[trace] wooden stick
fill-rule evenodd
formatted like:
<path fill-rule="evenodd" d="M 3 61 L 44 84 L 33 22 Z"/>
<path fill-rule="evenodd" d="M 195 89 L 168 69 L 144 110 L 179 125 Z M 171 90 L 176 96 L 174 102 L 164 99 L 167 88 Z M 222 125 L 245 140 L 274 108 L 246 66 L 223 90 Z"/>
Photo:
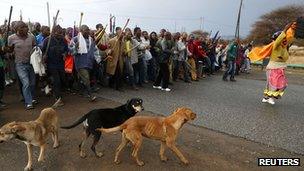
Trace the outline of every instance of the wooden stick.
<path fill-rule="evenodd" d="M 53 23 L 52 29 L 48 40 L 46 50 L 44 54 L 44 56 L 45 58 L 48 52 L 51 40 L 53 32 L 53 30 L 56 24 L 56 20 L 57 20 L 59 14 L 59 10 L 58 9 L 55 17 Z"/>
<path fill-rule="evenodd" d="M 128 18 L 123 28 L 118 37 L 119 38 L 120 38 L 126 28 L 129 23 L 130 19 Z M 114 49 L 117 45 L 117 42 L 119 41 L 116 41 L 114 45 Z"/>
<path fill-rule="evenodd" d="M 80 17 L 79 28 L 79 30 L 82 24 L 83 16 L 83 12 L 81 12 Z"/>
<path fill-rule="evenodd" d="M 10 9 L 9 17 L 6 31 L 5 44 L 7 47 L 8 43 L 8 38 L 10 29 L 11 19 L 13 8 L 13 6 L 11 6 Z"/>
<path fill-rule="evenodd" d="M 48 25 L 51 30 L 51 22 L 50 24 L 51 20 L 50 22 L 50 16 L 49 3 L 47 1 L 47 11 L 48 21 Z"/>

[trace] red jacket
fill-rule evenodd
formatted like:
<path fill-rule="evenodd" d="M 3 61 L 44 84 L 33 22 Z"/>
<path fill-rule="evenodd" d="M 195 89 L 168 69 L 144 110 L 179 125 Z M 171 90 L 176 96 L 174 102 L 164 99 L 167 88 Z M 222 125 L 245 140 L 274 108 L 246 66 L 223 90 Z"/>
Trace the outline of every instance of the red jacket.
<path fill-rule="evenodd" d="M 190 40 L 188 43 L 187 47 L 189 52 L 193 55 L 189 57 L 191 57 L 195 59 L 197 58 L 197 54 L 196 56 L 197 52 L 197 47 L 194 43 L 194 42 Z"/>
<path fill-rule="evenodd" d="M 194 45 L 196 50 L 195 55 L 196 56 L 198 56 L 196 57 L 200 59 L 206 57 L 207 56 L 206 53 L 202 48 L 202 42 L 198 40 L 197 40 L 193 42 Z"/>

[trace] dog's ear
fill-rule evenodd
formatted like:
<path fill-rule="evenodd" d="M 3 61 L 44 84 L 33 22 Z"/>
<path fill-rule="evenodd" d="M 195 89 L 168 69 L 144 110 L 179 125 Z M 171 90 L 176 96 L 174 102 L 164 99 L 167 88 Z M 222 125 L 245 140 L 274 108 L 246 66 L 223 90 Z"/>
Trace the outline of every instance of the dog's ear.
<path fill-rule="evenodd" d="M 18 124 L 14 125 L 11 129 L 12 134 L 13 133 L 20 132 L 26 130 L 26 128 Z"/>
<path fill-rule="evenodd" d="M 182 111 L 183 110 L 185 109 L 182 107 L 180 107 L 176 109 L 173 113 L 178 113 Z"/>

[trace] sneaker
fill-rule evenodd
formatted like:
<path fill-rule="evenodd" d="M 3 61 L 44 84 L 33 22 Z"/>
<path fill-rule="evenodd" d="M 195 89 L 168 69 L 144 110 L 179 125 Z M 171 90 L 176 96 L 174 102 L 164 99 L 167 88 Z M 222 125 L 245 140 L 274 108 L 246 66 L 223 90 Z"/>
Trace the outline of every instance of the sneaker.
<path fill-rule="evenodd" d="M 30 110 L 35 108 L 34 107 L 32 104 L 28 104 L 27 106 L 26 104 L 26 110 Z"/>
<path fill-rule="evenodd" d="M 267 98 L 263 98 L 262 101 L 262 103 L 267 103 L 268 101 L 268 99 Z"/>
<path fill-rule="evenodd" d="M 228 81 L 228 79 L 227 78 L 223 78 L 223 81 Z"/>
<path fill-rule="evenodd" d="M 99 87 L 95 87 L 95 85 L 92 89 L 93 92 L 95 93 L 99 91 L 101 89 Z"/>
<path fill-rule="evenodd" d="M 61 98 L 57 98 L 59 99 L 57 100 L 56 101 L 53 105 L 52 107 L 55 108 L 59 107 L 64 106 L 64 104 Z"/>
<path fill-rule="evenodd" d="M 37 103 L 38 105 L 38 101 L 34 99 L 33 98 L 32 103 L 36 105 Z"/>
<path fill-rule="evenodd" d="M 275 103 L 274 99 L 273 98 L 269 98 L 267 101 L 269 104 L 274 105 Z"/>
<path fill-rule="evenodd" d="M 48 86 L 50 85 L 47 85 L 44 89 L 45 94 L 48 95 L 49 95 L 52 89 Z"/>
<path fill-rule="evenodd" d="M 0 108 L 4 108 L 7 107 L 7 104 L 1 101 L 0 102 Z"/>
<path fill-rule="evenodd" d="M 235 82 L 237 81 L 233 78 L 230 78 L 230 81 Z"/>
<path fill-rule="evenodd" d="M 98 98 L 95 96 L 90 96 L 90 101 L 93 102 Z"/>
<path fill-rule="evenodd" d="M 169 92 L 172 90 L 169 88 L 161 88 L 161 90 Z"/>
<path fill-rule="evenodd" d="M 154 86 L 153 84 L 153 88 L 156 89 L 162 89 L 162 87 L 160 86 Z"/>
<path fill-rule="evenodd" d="M 5 86 L 9 86 L 10 84 L 11 83 L 7 80 L 5 80 Z"/>

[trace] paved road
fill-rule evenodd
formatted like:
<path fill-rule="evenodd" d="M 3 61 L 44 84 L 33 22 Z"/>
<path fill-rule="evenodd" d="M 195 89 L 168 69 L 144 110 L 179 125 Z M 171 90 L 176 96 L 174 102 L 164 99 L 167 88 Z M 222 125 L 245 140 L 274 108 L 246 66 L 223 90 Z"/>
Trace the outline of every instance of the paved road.
<path fill-rule="evenodd" d="M 124 102 L 131 97 L 141 97 L 144 101 L 145 110 L 151 111 L 155 113 L 168 114 L 179 106 L 187 106 L 191 108 L 200 115 L 194 124 L 198 125 L 244 138 L 269 145 L 282 148 L 297 153 L 304 154 L 304 86 L 296 85 L 289 85 L 285 95 L 275 106 L 261 103 L 261 96 L 265 83 L 264 81 L 253 80 L 249 79 L 240 79 L 235 83 L 221 81 L 221 76 L 215 76 L 202 81 L 189 84 L 179 82 L 174 84 L 172 92 L 165 92 L 153 89 L 148 85 L 139 91 L 128 90 L 124 92 L 119 92 L 104 88 L 100 92 L 99 96 L 120 102 Z"/>

